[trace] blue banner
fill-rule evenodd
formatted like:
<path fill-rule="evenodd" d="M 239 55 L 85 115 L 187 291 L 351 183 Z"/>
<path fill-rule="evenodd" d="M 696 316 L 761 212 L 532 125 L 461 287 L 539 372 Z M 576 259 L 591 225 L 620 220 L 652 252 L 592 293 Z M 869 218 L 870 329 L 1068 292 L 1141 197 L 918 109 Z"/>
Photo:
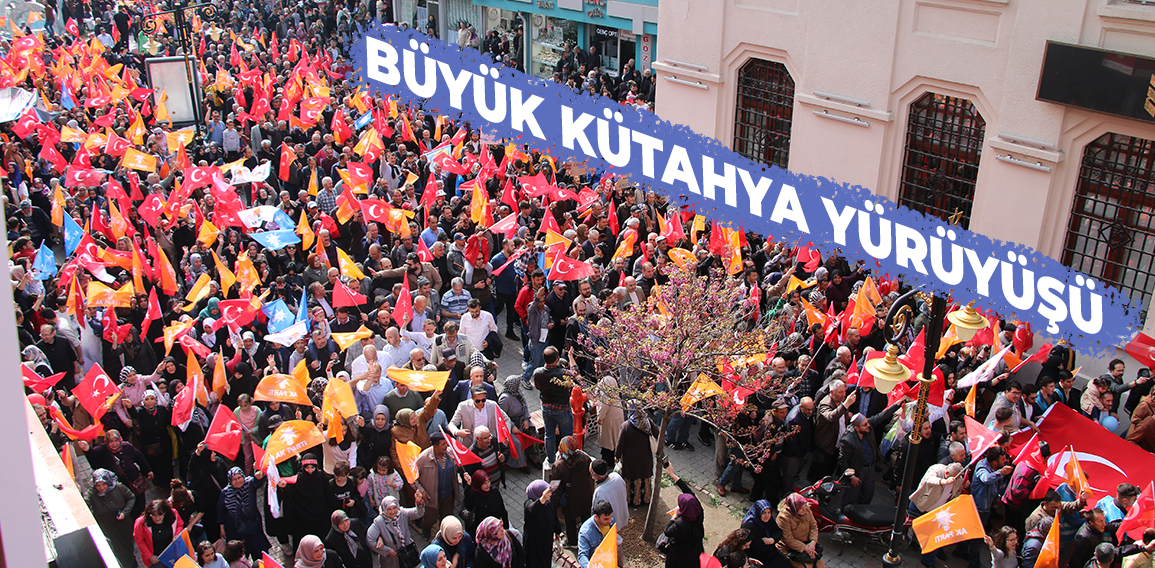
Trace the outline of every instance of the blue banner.
<path fill-rule="evenodd" d="M 1139 310 L 1125 295 L 1028 247 L 997 241 L 896 205 L 865 188 L 796 173 L 752 161 L 689 128 L 663 121 L 651 112 L 636 110 L 605 98 L 578 95 L 561 85 L 498 66 L 478 52 L 458 49 L 417 32 L 376 24 L 360 31 L 351 48 L 355 70 L 349 78 L 379 96 L 398 95 L 403 101 L 419 103 L 425 110 L 464 118 L 488 135 L 528 144 L 561 160 L 586 161 L 591 169 L 607 169 L 668 197 L 677 206 L 686 205 L 711 218 L 762 234 L 839 250 L 849 261 L 862 260 L 892 274 L 902 274 L 907 282 L 952 295 L 956 302 L 974 301 L 1009 318 L 1027 321 L 1054 338 L 1081 339 L 1080 348 L 1102 349 L 1127 342 L 1139 327 Z"/>

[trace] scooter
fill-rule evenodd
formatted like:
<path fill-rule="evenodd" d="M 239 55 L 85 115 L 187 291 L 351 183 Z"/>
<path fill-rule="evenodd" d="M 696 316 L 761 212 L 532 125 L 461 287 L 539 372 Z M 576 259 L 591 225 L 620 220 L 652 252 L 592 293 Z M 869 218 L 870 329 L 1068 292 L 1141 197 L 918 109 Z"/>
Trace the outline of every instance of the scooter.
<path fill-rule="evenodd" d="M 889 546 L 891 531 L 896 510 L 895 506 L 851 504 L 841 508 L 841 496 L 846 484 L 855 474 L 854 469 L 847 469 L 841 477 L 827 476 L 811 486 L 800 490 L 800 494 L 808 500 L 812 513 L 816 520 L 820 533 L 833 531 L 835 540 L 845 543 L 852 542 L 854 533 L 865 535 L 872 541 L 882 546 Z M 904 530 L 909 530 L 912 518 L 906 515 L 904 523 Z"/>

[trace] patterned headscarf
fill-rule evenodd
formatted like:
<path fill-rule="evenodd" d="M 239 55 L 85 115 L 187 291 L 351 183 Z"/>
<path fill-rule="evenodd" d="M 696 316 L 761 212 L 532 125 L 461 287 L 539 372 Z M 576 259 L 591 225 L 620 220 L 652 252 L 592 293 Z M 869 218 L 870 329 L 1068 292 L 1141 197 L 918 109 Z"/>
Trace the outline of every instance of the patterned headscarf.
<path fill-rule="evenodd" d="M 386 513 L 391 506 L 400 504 L 397 498 L 393 496 L 387 496 L 381 500 L 379 507 L 379 512 L 381 516 L 387 523 L 396 528 L 399 528 L 399 526 L 401 515 L 399 514 L 394 517 L 389 517 Z"/>
<path fill-rule="evenodd" d="M 97 491 L 97 496 L 102 497 L 110 492 L 117 484 L 117 482 L 115 474 L 109 470 L 102 468 L 93 471 L 93 478 L 94 484 L 96 483 L 103 482 L 108 484 L 107 489 L 103 492 Z"/>
<path fill-rule="evenodd" d="M 559 441 L 558 451 L 561 455 L 563 459 L 567 459 L 573 454 L 576 449 L 576 440 L 571 436 L 567 436 L 562 438 L 560 442 Z"/>
<path fill-rule="evenodd" d="M 491 516 L 484 519 L 477 527 L 476 543 L 490 555 L 503 568 L 510 568 L 512 553 L 512 547 L 508 534 L 504 533 L 501 520 Z"/>
<path fill-rule="evenodd" d="M 528 405 L 526 400 L 520 389 L 522 380 L 521 375 L 511 375 L 504 380 L 502 384 L 503 388 L 503 394 L 513 398 L 520 404 L 523 414 L 528 414 Z"/>
<path fill-rule="evenodd" d="M 771 530 L 769 523 L 763 522 L 761 516 L 764 511 L 768 509 L 772 509 L 772 504 L 767 500 L 763 499 L 757 501 L 747 512 L 742 521 L 743 526 L 749 522 L 762 529 L 766 534 L 770 534 Z"/>
<path fill-rule="evenodd" d="M 124 366 L 121 370 L 119 376 L 119 381 L 124 382 L 128 376 L 136 372 L 133 366 Z"/>
<path fill-rule="evenodd" d="M 786 510 L 791 514 L 796 516 L 801 515 L 803 510 L 808 506 L 807 501 L 801 494 L 794 492 L 785 498 L 784 502 Z"/>

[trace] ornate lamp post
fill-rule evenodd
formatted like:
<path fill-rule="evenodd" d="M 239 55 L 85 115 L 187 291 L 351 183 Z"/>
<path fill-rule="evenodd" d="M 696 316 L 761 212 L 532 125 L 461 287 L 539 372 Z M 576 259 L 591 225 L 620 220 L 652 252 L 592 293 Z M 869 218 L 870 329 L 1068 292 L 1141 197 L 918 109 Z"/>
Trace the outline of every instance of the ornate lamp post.
<path fill-rule="evenodd" d="M 879 392 L 888 393 L 899 383 L 909 380 L 912 372 L 897 361 L 898 348 L 896 343 L 906 332 L 912 323 L 918 298 L 930 304 L 930 318 L 926 326 L 923 371 L 916 376 L 920 386 L 909 436 L 910 448 L 904 467 L 889 549 L 883 560 L 883 567 L 892 568 L 901 565 L 901 558 L 898 551 L 904 539 L 904 527 L 915 468 L 915 460 L 911 456 L 916 455 L 922 439 L 920 434 L 923 422 L 926 418 L 929 390 L 934 381 L 933 374 L 944 319 L 948 319 L 955 327 L 957 336 L 964 342 L 972 339 L 976 332 L 987 326 L 987 321 L 973 309 L 973 303 L 946 316 L 947 303 L 941 295 L 931 295 L 916 289 L 905 294 L 896 301 L 887 317 L 883 329 L 884 337 L 888 344 L 885 358 L 875 359 L 866 364 L 876 381 L 876 387 Z"/>
<path fill-rule="evenodd" d="M 178 2 L 174 0 L 169 0 L 169 9 L 144 15 L 141 23 L 142 31 L 150 37 L 157 32 L 159 20 L 171 14 L 173 19 L 172 32 L 174 37 L 177 41 L 183 56 L 193 110 L 195 126 L 199 135 L 202 127 L 201 101 L 197 97 L 196 84 L 194 80 L 194 69 L 190 58 L 191 46 L 191 21 L 194 16 L 199 16 L 202 21 L 211 21 L 216 19 L 217 7 L 211 3 L 187 4 L 185 0 Z"/>

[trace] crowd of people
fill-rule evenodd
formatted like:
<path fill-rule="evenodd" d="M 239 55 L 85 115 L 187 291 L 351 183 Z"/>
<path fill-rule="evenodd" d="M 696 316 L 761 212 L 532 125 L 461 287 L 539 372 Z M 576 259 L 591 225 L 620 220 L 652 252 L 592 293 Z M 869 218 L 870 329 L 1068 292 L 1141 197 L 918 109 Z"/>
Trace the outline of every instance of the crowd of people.
<path fill-rule="evenodd" d="M 88 461 L 94 473 L 84 496 L 122 566 L 158 566 L 163 550 L 187 533 L 202 567 L 244 566 L 278 546 L 300 567 L 536 568 L 553 565 L 556 538 L 585 566 L 611 526 L 625 529 L 632 509 L 650 503 L 656 439 L 675 451 L 694 451 L 693 427 L 704 450 L 715 450 L 717 494 L 748 494 L 753 506 L 713 553 L 723 566 L 824 566 L 816 521 L 800 486 L 853 468 L 843 503 L 871 503 L 877 487 L 912 492 L 910 515 L 919 516 L 969 489 L 992 536 L 990 549 L 997 566 L 1030 565 L 1052 518 L 1063 522 L 1065 565 L 1107 567 L 1112 557 L 1155 550 L 1155 537 L 1100 553 L 1137 491 L 1128 485 L 1080 517 L 1080 497 L 1061 488 L 1034 502 L 1022 492 L 1040 472 L 1009 463 L 1003 443 L 972 457 L 961 421 L 968 392 L 955 384 L 1004 345 L 1031 349 L 1020 328 L 1000 319 L 986 338 L 950 347 L 937 362 L 945 383 L 916 456 L 908 456 L 909 402 L 856 383 L 869 354 L 884 349 L 881 327 L 902 283 L 833 254 L 813 259 L 788 243 L 748 232 L 736 248 L 720 242 L 720 228 L 607 172 L 584 170 L 528 148 L 482 140 L 479 129 L 429 110 L 360 92 L 346 80 L 346 44 L 354 21 L 396 21 L 390 0 L 298 6 L 240 0 L 218 3 L 221 22 L 194 20 L 193 46 L 205 86 L 204 121 L 187 141 L 165 116 L 164 100 L 142 85 L 145 58 L 179 53 L 169 29 L 147 38 L 138 34 L 150 7 L 97 1 L 49 5 L 46 33 L 0 41 L 6 85 L 32 90 L 38 105 L 3 127 L 7 226 L 18 331 L 26 371 L 50 381 L 28 383 L 29 399 L 55 445 Z M 785 396 L 751 393 L 741 419 L 780 441 L 761 464 L 744 458 L 742 440 L 680 414 L 662 434 L 651 416 L 571 386 L 574 375 L 610 388 L 629 378 L 582 359 L 589 323 L 625 310 L 656 310 L 647 299 L 674 269 L 736 282 L 753 307 L 748 329 L 778 329 L 782 347 L 748 371 L 790 387 Z M 992 430 L 1015 431 L 1055 404 L 1068 404 L 1110 427 L 1121 405 L 1134 420 L 1128 439 L 1154 449 L 1149 372 L 1126 383 L 1122 361 L 1080 395 L 1073 387 L 1071 350 L 1056 346 L 1036 383 L 1020 385 L 1002 367 L 980 388 L 977 413 Z M 594 52 L 573 48 L 559 62 L 555 80 L 629 104 L 653 103 L 652 77 L 627 67 L 618 79 L 601 73 Z M 698 566 L 704 543 L 704 513 L 694 488 L 666 469 L 682 493 L 660 544 L 668 567 Z M 268 469 L 260 457 L 273 435 L 295 421 L 312 422 L 327 438 Z M 222 454 L 206 437 L 223 408 L 235 416 L 243 435 L 235 459 Z M 300 374 L 309 403 L 268 399 L 258 387 L 267 376 Z M 459 45 L 482 48 L 508 66 L 522 66 L 521 42 L 459 34 Z M 510 468 L 546 472 L 526 487 L 524 503 L 506 503 L 501 492 Z M 332 420 L 323 409 L 334 382 L 348 384 L 358 412 Z M 394 379 L 394 371 L 449 373 L 443 389 L 418 389 Z M 587 266 L 592 275 L 575 281 L 549 279 L 547 265 L 561 257 Z M 835 323 L 866 287 L 875 316 L 854 325 Z M 499 379 L 494 361 L 521 352 L 523 374 Z M 902 489 L 893 471 L 916 459 L 919 485 Z M 231 184 L 223 176 L 249 175 L 268 163 L 267 178 Z M 408 472 L 398 448 L 410 443 L 421 449 Z M 509 506 L 524 506 L 524 527 L 509 526 Z M 458 468 L 456 447 L 471 450 L 479 462 Z M 924 307 L 903 350 L 929 321 Z M 987 545 L 964 547 L 972 568 Z M 538 390 L 541 405 L 528 403 L 522 389 Z"/>

